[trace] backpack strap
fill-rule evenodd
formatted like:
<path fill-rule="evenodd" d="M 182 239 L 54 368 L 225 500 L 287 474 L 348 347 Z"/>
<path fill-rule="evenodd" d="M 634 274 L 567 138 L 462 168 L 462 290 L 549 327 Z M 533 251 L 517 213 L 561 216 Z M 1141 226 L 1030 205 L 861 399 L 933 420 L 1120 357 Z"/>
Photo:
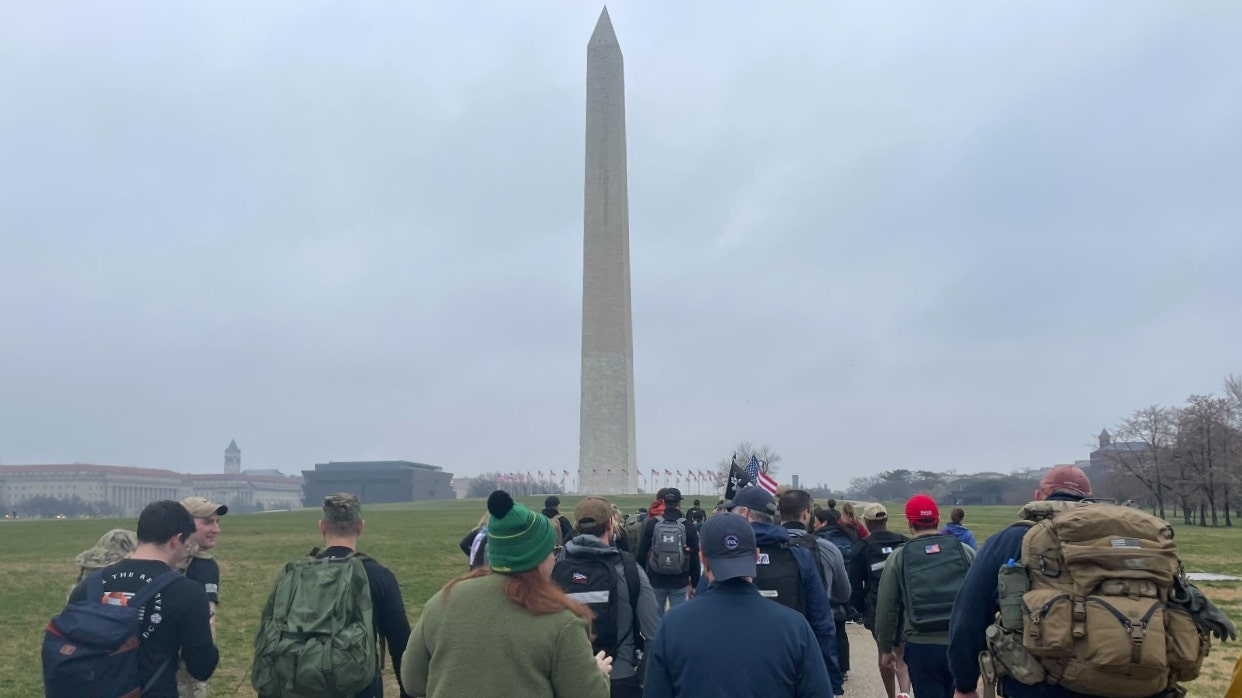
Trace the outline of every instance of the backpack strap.
<path fill-rule="evenodd" d="M 638 630 L 639 623 L 638 610 L 638 602 L 641 589 L 637 563 L 633 555 L 624 551 L 619 551 L 623 567 L 623 572 L 629 596 L 629 602 L 631 610 L 631 627 L 628 635 L 618 640 L 618 648 L 627 637 L 633 635 L 636 647 L 641 649 L 643 643 L 641 634 Z"/>
<path fill-rule="evenodd" d="M 184 575 L 174 569 L 159 575 L 133 596 L 127 604 L 136 607 L 142 607 L 152 598 L 170 584 Z M 163 661 L 143 687 L 141 692 L 146 694 L 156 682 L 174 658 L 170 657 Z"/>
<path fill-rule="evenodd" d="M 811 534 L 807 533 L 802 535 L 790 535 L 789 545 L 793 547 L 800 547 L 806 549 L 812 553 L 814 564 L 826 593 L 829 591 L 829 584 L 825 570 L 819 558 L 819 545 Z"/>

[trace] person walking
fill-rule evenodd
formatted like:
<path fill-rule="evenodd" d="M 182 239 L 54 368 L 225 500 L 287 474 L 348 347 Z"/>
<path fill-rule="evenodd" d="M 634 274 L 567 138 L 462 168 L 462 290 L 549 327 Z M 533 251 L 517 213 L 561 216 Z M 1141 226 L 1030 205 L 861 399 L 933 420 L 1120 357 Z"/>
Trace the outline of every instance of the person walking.
<path fill-rule="evenodd" d="M 760 553 L 755 583 L 764 597 L 796 610 L 804 616 L 814 630 L 834 695 L 843 695 L 843 678 L 838 665 L 835 627 L 827 591 L 819 571 L 814 540 L 807 540 L 804 545 L 791 544 L 791 531 L 776 524 L 778 510 L 773 496 L 761 487 L 753 485 L 741 489 L 732 501 L 729 513 L 745 518 L 754 530 Z M 700 591 L 707 585 L 700 582 Z"/>
<path fill-rule="evenodd" d="M 959 597 L 972 601 L 954 606 L 949 631 L 948 658 L 957 698 L 975 698 L 983 667 L 989 684 L 999 682 L 998 691 L 1009 698 L 1089 698 L 1122 695 L 1138 698 L 1185 694 L 1177 684 L 1197 675 L 1213 635 L 1222 640 L 1238 637 L 1232 622 L 1181 575 L 1171 527 L 1162 519 L 1129 507 L 1092 502 L 1093 486 L 1085 473 L 1074 465 L 1057 465 L 1042 477 L 1033 501 L 1021 508 L 1023 520 L 991 536 L 963 582 Z M 1150 620 L 1163 617 L 1157 643 L 1146 637 Z M 1068 549 L 1075 555 L 1074 565 L 1066 565 Z M 1039 615 L 1026 610 L 1031 603 L 1038 603 Z M 1050 641 L 1060 645 L 1054 653 L 1045 650 Z"/>
<path fill-rule="evenodd" d="M 968 546 L 973 550 L 978 550 L 978 548 L 975 537 L 972 531 L 963 525 L 964 515 L 964 510 L 960 507 L 956 507 L 951 510 L 950 519 L 950 523 L 946 524 L 940 533 L 945 534 L 954 535 L 959 541 Z"/>
<path fill-rule="evenodd" d="M 163 500 L 148 504 L 140 514 L 136 532 L 137 546 L 130 557 L 103 568 L 91 574 L 71 592 L 69 603 L 92 601 L 124 605 L 146 586 L 158 581 L 167 582 L 163 589 L 144 604 L 141 629 L 142 638 L 138 647 L 138 679 L 144 698 L 176 698 L 178 694 L 176 668 L 179 657 L 183 658 L 188 676 L 206 683 L 218 665 L 219 653 L 212 637 L 208 596 L 202 584 L 178 574 L 174 569 L 185 560 L 188 544 L 196 529 L 194 518 L 179 501 Z M 103 597 L 89 600 L 87 589 L 97 577 Z M 172 581 L 160 580 L 167 574 L 176 575 Z"/>
<path fill-rule="evenodd" d="M 974 557 L 974 550 L 951 535 L 939 534 L 939 509 L 934 500 L 927 495 L 917 494 L 906 502 L 905 515 L 914 538 L 892 553 L 888 559 L 878 589 L 875 617 L 875 635 L 883 666 L 896 667 L 895 644 L 904 644 L 904 658 L 915 694 L 921 698 L 952 698 L 953 678 L 949 668 L 947 651 L 950 614 L 963 581 Z"/>
<path fill-rule="evenodd" d="M 763 598 L 754 582 L 759 551 L 754 529 L 740 516 L 712 516 L 703 524 L 700 557 L 704 577 L 710 584 L 693 602 L 669 610 L 659 627 L 650 651 L 643 694 L 645 698 L 689 698 L 699 696 L 727 696 L 775 698 L 828 698 L 834 694 L 815 632 L 800 613 Z"/>
<path fill-rule="evenodd" d="M 202 584 L 209 600 L 209 615 L 213 641 L 216 635 L 216 624 L 220 576 L 219 566 L 213 556 L 220 530 L 220 517 L 228 513 L 228 506 L 212 502 L 202 497 L 187 497 L 180 502 L 194 518 L 196 529 L 190 540 L 189 552 L 184 573 L 186 577 Z M 208 682 L 195 679 L 185 668 L 185 660 L 180 660 L 177 674 L 178 698 L 206 698 L 209 694 Z"/>
<path fill-rule="evenodd" d="M 556 562 L 552 552 L 557 541 L 552 521 L 514 501 L 506 491 L 496 490 L 488 497 L 488 565 L 453 579 L 428 600 L 412 633 L 402 664 L 402 676 L 411 694 L 423 698 L 451 698 L 462 695 L 477 698 L 580 696 L 587 698 L 606 698 L 611 694 L 608 676 L 613 660 L 600 652 L 593 656 L 589 631 L 591 611 L 569 597 L 549 578 Z"/>
<path fill-rule="evenodd" d="M 691 597 L 700 580 L 698 530 L 690 524 L 680 511 L 682 496 L 678 488 L 663 488 L 659 493 L 661 507 L 653 506 L 649 511 L 650 515 L 644 523 L 636 556 L 639 564 L 644 565 L 654 591 L 661 616 L 663 616 L 666 603 L 668 608 L 676 607 Z"/>
<path fill-rule="evenodd" d="M 855 547 L 848 567 L 853 595 L 851 605 L 860 613 L 862 623 L 874 636 L 876 605 L 881 578 L 889 557 L 907 541 L 908 537 L 887 530 L 888 514 L 886 508 L 880 503 L 871 503 L 864 507 L 864 518 L 871 533 L 860 541 Z M 892 646 L 893 661 L 886 661 L 885 653 L 880 651 L 877 656 L 880 677 L 888 698 L 896 698 L 911 691 L 908 669 L 903 659 L 904 646 L 898 642 Z"/>
<path fill-rule="evenodd" d="M 471 530 L 459 543 L 459 547 L 467 557 L 469 570 L 473 570 L 486 565 L 486 539 L 488 512 L 485 510 L 476 527 Z"/>
<path fill-rule="evenodd" d="M 557 548 L 561 547 L 565 541 L 572 537 L 573 533 L 573 524 L 563 515 L 559 512 L 560 502 L 560 498 L 556 495 L 550 495 L 546 497 L 544 507 L 542 514 L 553 522 L 557 535 Z"/>
<path fill-rule="evenodd" d="M 564 552 L 553 568 L 552 578 L 570 598 L 586 605 L 593 613 L 594 648 L 613 658 L 610 678 L 612 698 L 642 698 L 642 677 L 638 672 L 640 652 L 654 637 L 660 621 L 655 595 L 645 573 L 630 554 L 616 548 L 618 526 L 613 506 L 603 497 L 592 495 L 580 501 L 573 511 L 576 535 L 564 544 Z"/>

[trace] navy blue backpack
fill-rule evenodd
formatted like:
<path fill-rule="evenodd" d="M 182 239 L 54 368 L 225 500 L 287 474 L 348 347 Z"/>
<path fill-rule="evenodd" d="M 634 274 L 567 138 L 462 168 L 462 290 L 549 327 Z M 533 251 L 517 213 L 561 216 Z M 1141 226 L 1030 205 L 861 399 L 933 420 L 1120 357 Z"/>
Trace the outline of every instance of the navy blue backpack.
<path fill-rule="evenodd" d="M 153 684 L 167 667 L 167 660 L 144 686 L 139 684 L 137 652 L 141 630 L 140 613 L 145 604 L 165 587 L 183 575 L 174 571 L 162 573 L 127 601 L 127 605 L 115 605 L 103 602 L 102 569 L 86 578 L 86 597 L 84 601 L 70 604 L 47 625 L 42 646 L 42 662 L 46 698 L 138 698 Z"/>

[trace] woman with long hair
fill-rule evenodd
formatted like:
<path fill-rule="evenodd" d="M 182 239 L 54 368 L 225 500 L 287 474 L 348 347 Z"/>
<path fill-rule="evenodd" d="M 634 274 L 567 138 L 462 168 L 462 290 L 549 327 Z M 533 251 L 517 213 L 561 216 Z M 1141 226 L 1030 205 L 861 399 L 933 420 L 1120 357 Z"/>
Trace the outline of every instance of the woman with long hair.
<path fill-rule="evenodd" d="M 857 534 L 859 539 L 866 538 L 869 534 L 868 529 L 856 518 L 855 508 L 852 502 L 847 502 L 842 503 L 840 523 L 854 529 Z"/>
<path fill-rule="evenodd" d="M 569 598 L 550 578 L 556 534 L 549 519 L 514 501 L 509 494 L 499 489 L 488 497 L 487 550 L 488 565 L 451 580 L 426 603 L 401 661 L 401 684 L 410 696 L 434 698 L 461 696 L 480 698 L 508 696 L 582 696 L 588 698 L 606 698 L 610 691 L 611 660 L 602 652 L 592 657 L 590 631 L 591 610 Z"/>

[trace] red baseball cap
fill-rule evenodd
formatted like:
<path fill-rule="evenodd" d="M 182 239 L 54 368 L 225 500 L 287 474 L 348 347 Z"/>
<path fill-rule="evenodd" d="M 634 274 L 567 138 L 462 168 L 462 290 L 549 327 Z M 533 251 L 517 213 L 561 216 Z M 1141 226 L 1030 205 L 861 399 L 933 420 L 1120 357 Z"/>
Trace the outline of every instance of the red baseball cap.
<path fill-rule="evenodd" d="M 938 526 L 940 516 L 937 504 L 931 497 L 923 494 L 916 494 L 907 501 L 905 509 L 906 520 L 912 525 L 929 526 Z"/>
<path fill-rule="evenodd" d="M 1092 487 L 1089 479 L 1083 470 L 1073 465 L 1056 465 L 1040 481 L 1039 491 L 1046 497 L 1058 492 L 1064 492 L 1084 497 L 1090 497 L 1092 493 Z"/>

